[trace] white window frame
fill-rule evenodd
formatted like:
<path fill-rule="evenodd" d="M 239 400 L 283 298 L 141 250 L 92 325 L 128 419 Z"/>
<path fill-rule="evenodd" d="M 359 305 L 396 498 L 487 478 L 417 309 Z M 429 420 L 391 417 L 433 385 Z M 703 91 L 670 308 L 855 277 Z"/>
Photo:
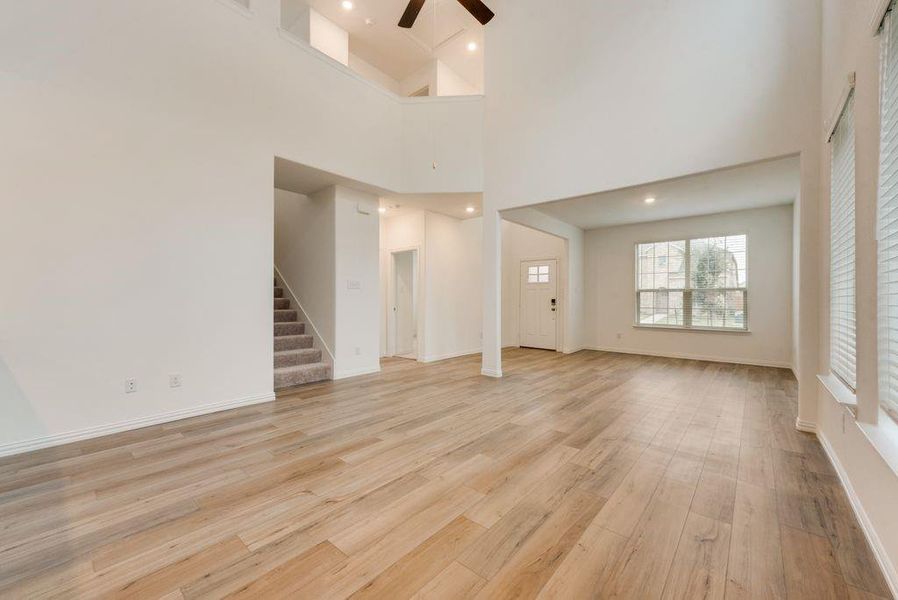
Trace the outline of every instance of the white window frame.
<path fill-rule="evenodd" d="M 742 232 L 724 234 L 646 241 L 641 241 L 634 244 L 635 302 L 634 327 L 654 329 L 673 329 L 687 331 L 706 331 L 736 333 L 749 333 L 748 242 L 749 234 Z M 691 262 L 692 242 L 714 238 L 745 236 L 745 287 L 692 288 Z M 680 242 L 684 242 L 685 279 L 684 288 L 640 288 L 640 259 L 639 246 L 650 244 Z M 712 291 L 724 293 L 735 292 L 743 292 L 743 327 L 728 327 L 692 325 L 692 302 L 694 292 Z M 683 324 L 653 324 L 640 322 L 641 302 L 641 292 L 683 292 Z"/>

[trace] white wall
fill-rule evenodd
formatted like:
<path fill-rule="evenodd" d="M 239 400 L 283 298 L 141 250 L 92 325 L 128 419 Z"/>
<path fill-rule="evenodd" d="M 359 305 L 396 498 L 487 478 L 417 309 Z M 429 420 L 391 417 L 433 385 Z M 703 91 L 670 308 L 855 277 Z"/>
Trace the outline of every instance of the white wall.
<path fill-rule="evenodd" d="M 587 345 L 594 349 L 786 367 L 791 367 L 792 236 L 792 205 L 596 229 L 586 232 L 586 303 Z M 747 244 L 749 333 L 682 331 L 634 327 L 635 301 L 635 245 L 640 242 L 726 235 L 747 233 Z"/>
<path fill-rule="evenodd" d="M 524 260 L 557 259 L 559 305 L 564 309 L 565 288 L 567 284 L 567 260 L 565 242 L 562 238 L 515 223 L 503 220 L 502 225 L 502 343 L 503 347 L 519 345 L 519 331 L 520 285 L 521 281 L 520 264 Z M 563 343 L 564 310 L 559 313 L 558 326 L 558 342 Z"/>
<path fill-rule="evenodd" d="M 423 281 L 425 272 L 425 211 L 415 211 L 404 215 L 381 217 L 380 222 L 380 270 L 382 310 L 381 315 L 380 352 L 382 356 L 391 355 L 392 349 L 387 346 L 391 309 L 389 289 L 391 252 L 401 250 L 418 249 L 418 273 L 418 351 L 423 357 L 424 347 L 424 317 L 426 310 Z"/>
<path fill-rule="evenodd" d="M 434 59 L 404 79 L 399 84 L 401 95 L 408 96 L 427 86 L 429 96 L 463 96 L 481 94 L 481 90 L 463 78 L 444 62 L 438 59 Z"/>
<path fill-rule="evenodd" d="M 462 220 L 426 211 L 414 211 L 407 214 L 382 218 L 381 231 L 381 294 L 385 308 L 381 315 L 381 353 L 387 355 L 390 351 L 386 343 L 389 319 L 388 290 L 390 271 L 390 252 L 418 248 L 419 285 L 418 306 L 418 340 L 419 360 L 427 362 L 481 351 L 481 288 L 482 276 L 480 271 L 482 226 L 479 218 Z"/>
<path fill-rule="evenodd" d="M 349 33 L 310 7 L 309 12 L 309 44 L 343 65 L 349 65 Z"/>
<path fill-rule="evenodd" d="M 320 335 L 327 348 L 333 351 L 336 332 L 336 279 L 335 275 L 336 261 L 335 230 L 336 226 L 334 204 L 335 188 L 331 187 L 311 196 L 306 196 L 283 190 L 275 189 L 274 262 L 292 291 L 306 316 Z"/>
<path fill-rule="evenodd" d="M 378 200 L 376 196 L 341 186 L 335 186 L 335 277 L 336 283 L 335 304 L 336 314 L 334 351 L 335 355 L 334 379 L 379 371 L 379 361 L 379 318 L 380 312 L 378 251 L 379 245 Z"/>
<path fill-rule="evenodd" d="M 406 77 L 400 81 L 401 95 L 405 96 L 409 96 L 417 92 L 426 86 L 428 87 L 428 96 L 437 96 L 437 76 L 436 61 L 430 61 L 419 69 Z"/>
<path fill-rule="evenodd" d="M 349 53 L 348 66 L 354 71 L 366 79 L 379 85 L 385 89 L 397 95 L 402 95 L 400 83 L 379 69 L 355 54 Z"/>
<path fill-rule="evenodd" d="M 821 384 L 816 387 L 817 408 L 816 431 L 839 471 L 855 510 L 889 582 L 893 594 L 898 596 L 898 528 L 895 516 L 895 500 L 898 496 L 898 426 L 879 410 L 877 385 L 876 264 L 875 224 L 879 151 L 879 37 L 874 36 L 870 27 L 875 3 L 855 0 L 823 0 L 823 73 L 822 98 L 823 116 L 829 118 L 837 110 L 839 97 L 845 89 L 848 72 L 856 72 L 855 106 L 856 194 L 857 400 L 857 419 L 838 401 L 848 399 L 843 389 L 829 378 L 829 205 L 829 148 L 823 140 L 824 122 L 820 121 L 821 175 L 821 211 L 819 225 L 821 251 L 818 257 L 821 277 L 819 290 L 820 374 L 830 382 L 830 388 Z"/>
<path fill-rule="evenodd" d="M 436 75 L 437 91 L 436 95 L 441 96 L 459 96 L 480 94 L 481 90 L 460 76 L 455 71 L 442 61 L 436 59 Z"/>
<path fill-rule="evenodd" d="M 426 305 L 423 361 L 432 361 L 479 352 L 481 348 L 481 326 L 482 320 L 480 299 L 482 282 L 481 263 L 481 252 L 482 226 L 479 218 L 462 220 L 435 213 L 425 212 L 425 231 L 426 263 L 424 280 Z"/>
<path fill-rule="evenodd" d="M 271 282 L 273 255 L 272 163 L 275 155 L 394 191 L 470 191 L 480 189 L 482 120 L 478 98 L 409 104 L 369 83 L 277 28 L 281 9 L 275 0 L 254 0 L 251 13 L 226 2 L 161 0 L 152 3 L 36 0 L 7 9 L 0 23 L 0 54 L 3 58 L 0 164 L 0 274 L 0 374 L 0 454 L 206 411 L 226 405 L 272 398 Z M 408 158 L 434 147 L 432 120 L 438 120 L 443 169 L 435 176 L 429 161 Z M 175 391 L 168 387 L 168 374 L 181 373 L 185 385 Z M 124 379 L 137 378 L 138 393 L 124 395 Z"/>

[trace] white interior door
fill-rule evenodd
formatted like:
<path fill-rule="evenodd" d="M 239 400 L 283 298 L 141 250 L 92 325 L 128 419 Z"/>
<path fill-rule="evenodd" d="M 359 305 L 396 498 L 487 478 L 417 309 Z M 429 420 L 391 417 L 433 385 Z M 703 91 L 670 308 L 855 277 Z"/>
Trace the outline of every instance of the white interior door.
<path fill-rule="evenodd" d="M 395 328 L 394 345 L 394 355 L 416 357 L 417 353 L 416 283 L 416 250 L 393 253 L 394 293 L 394 324 Z"/>
<path fill-rule="evenodd" d="M 537 261 L 521 261 L 521 293 L 519 318 L 520 346 L 556 350 L 556 317 L 559 306 L 557 291 L 557 261 L 553 259 Z"/>

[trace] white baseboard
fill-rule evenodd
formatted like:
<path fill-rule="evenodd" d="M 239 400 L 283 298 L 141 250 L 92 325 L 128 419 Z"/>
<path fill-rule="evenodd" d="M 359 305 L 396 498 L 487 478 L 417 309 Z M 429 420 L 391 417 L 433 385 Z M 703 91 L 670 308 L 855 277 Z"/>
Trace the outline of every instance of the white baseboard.
<path fill-rule="evenodd" d="M 481 373 L 482 375 L 490 377 L 499 378 L 503 377 L 501 369 L 496 369 L 482 368 Z"/>
<path fill-rule="evenodd" d="M 275 396 L 273 392 L 269 392 L 242 398 L 187 408 L 149 416 L 68 432 L 39 437 L 0 445 L 0 457 L 13 455 L 36 450 L 70 443 L 183 419 L 266 402 L 275 401 Z"/>
<path fill-rule="evenodd" d="M 481 348 L 474 349 L 432 356 L 427 356 L 418 361 L 424 363 L 429 363 L 465 356 L 481 353 Z"/>
<path fill-rule="evenodd" d="M 893 597 L 898 598 L 898 572 L 895 567 L 890 561 L 884 547 L 855 491 L 847 474 L 829 442 L 822 431 L 818 431 L 817 436 L 839 479 L 845 491 L 856 517 L 878 563 Z"/>
<path fill-rule="evenodd" d="M 583 349 L 607 352 L 660 357 L 723 363 L 792 369 L 792 365 L 788 363 L 775 361 L 763 361 L 751 359 L 729 358 L 723 358 L 719 357 L 686 353 L 675 353 L 655 352 L 638 349 L 633 349 L 612 347 L 590 346 L 584 346 Z"/>
<path fill-rule="evenodd" d="M 797 430 L 804 432 L 811 433 L 817 433 L 816 423 L 808 421 L 805 421 L 799 418 L 796 418 L 795 426 Z"/>
<path fill-rule="evenodd" d="M 359 376 L 377 373 L 381 371 L 379 364 L 377 367 L 369 367 L 353 370 L 347 370 L 335 372 L 333 376 L 333 380 L 339 380 Z"/>

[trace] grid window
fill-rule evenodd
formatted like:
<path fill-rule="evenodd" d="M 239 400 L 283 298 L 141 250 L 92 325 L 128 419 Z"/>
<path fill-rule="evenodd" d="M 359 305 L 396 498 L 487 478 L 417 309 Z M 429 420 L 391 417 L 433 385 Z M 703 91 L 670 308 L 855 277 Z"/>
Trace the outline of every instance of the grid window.
<path fill-rule="evenodd" d="M 637 284 L 637 325 L 734 330 L 747 330 L 747 251 L 745 234 L 695 239 L 645 243 L 637 244 L 636 280 Z"/>

